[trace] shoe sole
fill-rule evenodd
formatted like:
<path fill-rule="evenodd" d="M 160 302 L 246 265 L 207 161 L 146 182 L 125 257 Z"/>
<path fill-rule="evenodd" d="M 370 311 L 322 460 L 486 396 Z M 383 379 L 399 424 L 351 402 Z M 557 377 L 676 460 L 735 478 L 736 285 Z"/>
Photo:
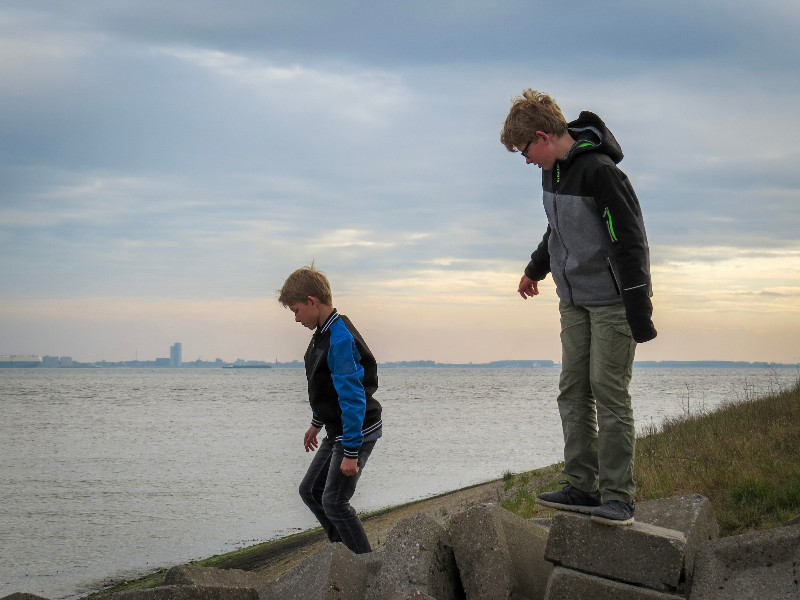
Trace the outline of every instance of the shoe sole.
<path fill-rule="evenodd" d="M 542 500 L 537 498 L 535 502 L 540 505 L 558 510 L 560 510 L 585 514 L 591 514 L 593 510 L 597 509 L 600 506 L 574 505 L 564 504 Z"/>
<path fill-rule="evenodd" d="M 613 526 L 623 526 L 630 525 L 634 523 L 634 516 L 624 520 L 615 520 L 606 518 L 592 514 L 591 519 L 592 521 L 606 525 Z"/>

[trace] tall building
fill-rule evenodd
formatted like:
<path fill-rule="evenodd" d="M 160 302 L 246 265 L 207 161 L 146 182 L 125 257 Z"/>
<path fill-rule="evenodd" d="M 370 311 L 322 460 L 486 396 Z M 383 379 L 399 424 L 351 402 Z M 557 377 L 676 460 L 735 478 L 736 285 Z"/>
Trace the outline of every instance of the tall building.
<path fill-rule="evenodd" d="M 170 367 L 177 368 L 182 366 L 182 343 L 177 342 L 172 346 L 170 348 Z"/>

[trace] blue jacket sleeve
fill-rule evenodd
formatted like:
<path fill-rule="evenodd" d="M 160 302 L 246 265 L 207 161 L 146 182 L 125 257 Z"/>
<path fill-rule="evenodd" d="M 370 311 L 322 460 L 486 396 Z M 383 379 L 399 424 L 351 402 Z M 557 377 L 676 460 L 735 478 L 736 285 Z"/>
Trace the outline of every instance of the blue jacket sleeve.
<path fill-rule="evenodd" d="M 343 323 L 339 322 L 332 327 L 330 345 L 328 356 L 328 365 L 332 375 L 333 383 L 338 395 L 338 399 L 342 414 L 343 435 L 342 444 L 346 458 L 356 458 L 363 441 L 362 429 L 366 411 L 366 397 L 363 385 L 364 369 L 360 362 L 361 358 L 352 335 Z"/>

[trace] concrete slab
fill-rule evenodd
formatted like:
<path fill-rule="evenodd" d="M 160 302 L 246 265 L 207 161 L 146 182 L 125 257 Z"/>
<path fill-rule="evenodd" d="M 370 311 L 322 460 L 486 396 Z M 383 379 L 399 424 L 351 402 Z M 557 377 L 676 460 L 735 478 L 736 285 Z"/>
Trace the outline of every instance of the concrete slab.
<path fill-rule="evenodd" d="M 653 525 L 682 532 L 686 538 L 686 545 L 684 551 L 684 567 L 686 583 L 686 589 L 690 589 L 692 582 L 695 556 L 698 549 L 707 542 L 719 538 L 719 526 L 710 501 L 704 496 L 697 494 L 668 498 L 647 501 L 636 505 L 636 520 Z"/>
<path fill-rule="evenodd" d="M 261 600 L 360 600 L 364 598 L 370 577 L 374 577 L 380 566 L 379 553 L 357 555 L 340 543 L 327 545 L 309 556 L 294 570 L 259 589 Z"/>
<path fill-rule="evenodd" d="M 715 540 L 705 545 L 696 555 L 694 580 L 690 600 L 737 600 L 790 599 L 797 600 L 800 596 L 800 524 Z"/>
<path fill-rule="evenodd" d="M 146 589 L 117 592 L 104 597 L 110 600 L 259 600 L 258 593 L 252 589 L 216 587 L 203 587 L 187 585 L 166 585 Z"/>
<path fill-rule="evenodd" d="M 557 512 L 554 516 L 544 557 L 555 564 L 591 574 L 627 583 L 644 586 L 659 591 L 675 593 L 682 587 L 684 573 L 683 562 L 686 539 L 682 532 L 637 521 L 631 525 L 614 527 L 592 522 L 589 517 L 575 513 Z"/>
<path fill-rule="evenodd" d="M 453 600 L 463 597 L 463 590 L 456 566 L 451 539 L 449 533 L 425 513 L 420 513 L 402 521 L 390 532 L 383 550 L 382 564 L 374 586 L 368 588 L 366 597 L 370 600 L 382 600 L 397 595 L 401 598 L 408 596 L 415 597 L 426 594 L 438 600 Z"/>
<path fill-rule="evenodd" d="M 493 600 L 526 598 L 532 600 L 542 600 L 553 566 L 543 558 L 547 540 L 547 529 L 512 513 L 496 505 L 479 505 L 457 514 L 451 519 L 450 530 L 456 560 L 467 599 Z"/>
<path fill-rule="evenodd" d="M 192 585 L 202 587 L 219 587 L 260 589 L 266 586 L 270 580 L 256 572 L 233 569 L 223 569 L 203 567 L 197 567 L 184 565 L 171 568 L 167 572 L 164 585 Z"/>
<path fill-rule="evenodd" d="M 670 594 L 594 576 L 560 567 L 556 567 L 553 572 L 546 591 L 545 600 L 680 600 L 682 596 Z"/>

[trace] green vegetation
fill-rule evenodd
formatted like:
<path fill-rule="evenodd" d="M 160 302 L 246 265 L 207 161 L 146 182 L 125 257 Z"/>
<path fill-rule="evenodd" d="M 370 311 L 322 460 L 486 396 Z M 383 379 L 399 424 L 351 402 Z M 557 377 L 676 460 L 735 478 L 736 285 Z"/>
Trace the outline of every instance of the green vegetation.
<path fill-rule="evenodd" d="M 774 527 L 800 514 L 800 380 L 792 388 L 757 398 L 746 397 L 710 413 L 689 414 L 667 421 L 659 427 L 650 427 L 637 441 L 635 468 L 638 501 L 698 493 L 710 499 L 720 526 L 720 536 L 726 536 Z M 536 493 L 559 489 L 559 476 L 549 468 L 515 476 L 509 474 L 504 477 L 507 498 L 502 502 L 503 507 L 526 518 L 549 515 L 552 511 L 534 504 Z"/>

